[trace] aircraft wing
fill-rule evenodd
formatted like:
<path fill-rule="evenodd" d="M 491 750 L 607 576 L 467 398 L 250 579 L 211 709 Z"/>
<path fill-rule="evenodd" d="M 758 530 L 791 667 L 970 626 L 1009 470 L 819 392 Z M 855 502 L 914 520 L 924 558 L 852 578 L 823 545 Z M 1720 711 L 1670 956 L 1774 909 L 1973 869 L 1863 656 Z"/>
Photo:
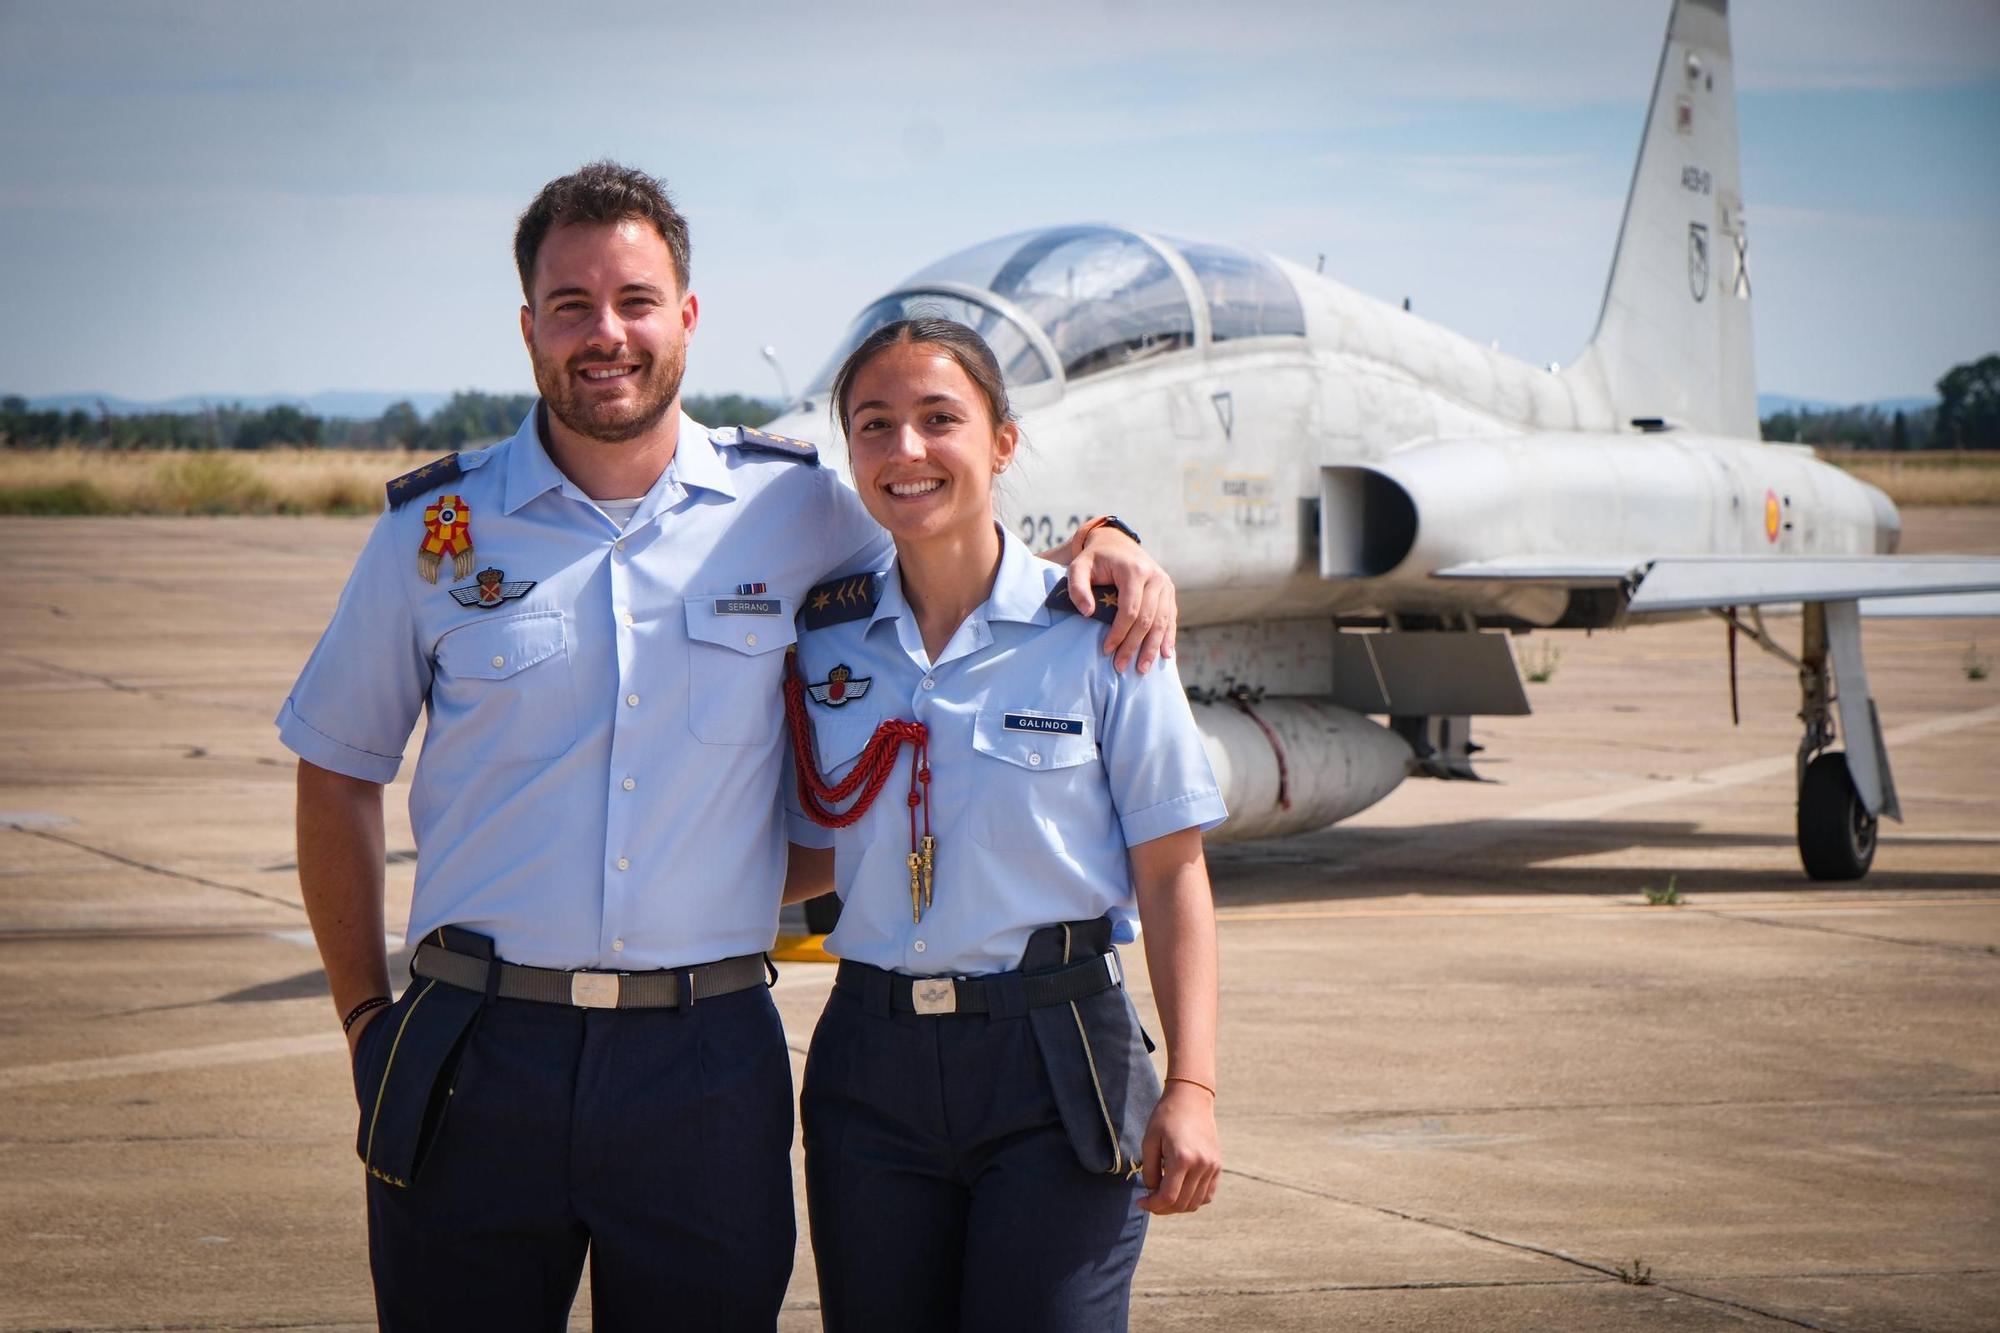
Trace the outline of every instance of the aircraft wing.
<path fill-rule="evenodd" d="M 1629 611 L 1640 613 L 1782 603 L 1821 602 L 2000 592 L 2000 557 L 1784 556 L 1776 557 L 1668 557 L 1651 562 L 1629 601 Z"/>
<path fill-rule="evenodd" d="M 1433 577 L 1450 580 L 1491 580 L 1554 584 L 1575 587 L 1605 586 L 1612 587 L 1633 583 L 1642 575 L 1649 562 L 1643 555 L 1623 556 L 1527 556 L 1505 557 L 1462 563 L 1433 571 Z"/>
<path fill-rule="evenodd" d="M 1605 556 L 1540 556 L 1504 557 L 1460 564 L 1434 571 L 1437 578 L 1547 584 L 1575 587 L 1631 587 L 1628 609 L 1637 614 L 1802 602 L 1861 601 L 1864 613 L 1874 617 L 1933 618 L 2000 616 L 2000 557 L 1828 556 L 1707 557 L 1677 556 L 1651 558 L 1625 554 Z"/>
<path fill-rule="evenodd" d="M 2000 593 L 1986 592 L 1862 599 L 1860 606 L 1861 615 L 1873 618 L 1912 618 L 1937 619 L 1960 618 L 2000 618 Z"/>

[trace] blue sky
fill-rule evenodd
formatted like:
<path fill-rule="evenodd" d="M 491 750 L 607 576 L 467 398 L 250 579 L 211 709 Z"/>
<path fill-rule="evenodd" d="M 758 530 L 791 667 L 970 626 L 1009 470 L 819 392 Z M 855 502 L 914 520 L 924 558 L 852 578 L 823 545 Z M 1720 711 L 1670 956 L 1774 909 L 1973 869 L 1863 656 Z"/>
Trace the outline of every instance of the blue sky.
<path fill-rule="evenodd" d="M 688 372 L 691 391 L 774 391 L 760 348 L 772 343 L 795 384 L 812 374 L 857 308 L 899 278 L 962 246 L 1026 226 L 1099 219 L 1266 249 L 1310 264 L 1324 252 L 1329 275 L 1535 362 L 1572 360 L 1595 318 L 1667 12 L 1664 2 L 1552 0 L 1530 7 L 1452 0 L 1420 5 L 1094 0 L 971 8 L 910 3 L 626 7 L 511 3 L 300 3 L 295 0 L 0 0 L 0 389 L 34 395 L 92 389 L 123 395 L 527 387 L 509 245 L 514 217 L 543 181 L 605 153 L 663 175 L 691 219 L 703 319 Z M 1761 389 L 1845 402 L 1926 392 L 1947 366 L 2000 348 L 2000 7 L 1993 0 L 1741 0 L 1733 17 Z"/>

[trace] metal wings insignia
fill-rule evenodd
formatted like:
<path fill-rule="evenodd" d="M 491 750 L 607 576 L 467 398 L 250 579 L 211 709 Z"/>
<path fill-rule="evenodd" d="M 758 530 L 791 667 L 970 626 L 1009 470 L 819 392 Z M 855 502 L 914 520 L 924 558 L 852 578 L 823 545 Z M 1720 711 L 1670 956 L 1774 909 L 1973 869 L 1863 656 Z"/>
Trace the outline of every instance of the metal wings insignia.
<path fill-rule="evenodd" d="M 853 677 L 850 667 L 842 664 L 832 668 L 826 681 L 806 686 L 807 691 L 814 701 L 828 707 L 838 707 L 864 696 L 872 683 L 872 678 Z"/>

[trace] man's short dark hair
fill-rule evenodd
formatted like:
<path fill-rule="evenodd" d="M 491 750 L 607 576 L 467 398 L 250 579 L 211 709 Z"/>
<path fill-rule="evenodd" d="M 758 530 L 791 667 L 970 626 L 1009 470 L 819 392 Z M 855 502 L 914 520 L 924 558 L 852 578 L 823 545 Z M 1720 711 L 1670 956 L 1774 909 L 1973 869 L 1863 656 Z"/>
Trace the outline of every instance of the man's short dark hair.
<path fill-rule="evenodd" d="M 690 244 L 686 220 L 676 209 L 661 182 L 646 173 L 602 159 L 546 184 L 519 219 L 515 240 L 515 256 L 525 299 L 533 305 L 532 281 L 535 262 L 544 239 L 555 226 L 574 224 L 609 224 L 631 219 L 648 221 L 667 243 L 681 290 L 685 295 L 689 280 Z"/>

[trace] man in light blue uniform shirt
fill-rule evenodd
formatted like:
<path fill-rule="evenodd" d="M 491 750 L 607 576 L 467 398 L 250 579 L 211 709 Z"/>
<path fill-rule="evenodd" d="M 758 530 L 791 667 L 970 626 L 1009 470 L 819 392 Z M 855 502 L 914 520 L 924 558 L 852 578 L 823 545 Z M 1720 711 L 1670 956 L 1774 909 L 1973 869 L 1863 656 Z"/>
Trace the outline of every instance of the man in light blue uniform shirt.
<path fill-rule="evenodd" d="M 747 888 L 782 883 L 785 855 L 778 810 L 781 671 L 804 590 L 848 557 L 885 558 L 889 542 L 836 474 L 798 459 L 681 417 L 676 454 L 622 529 L 549 459 L 532 413 L 512 439 L 457 457 L 463 474 L 443 488 L 468 510 L 477 563 L 528 587 L 495 606 L 462 606 L 450 593 L 475 577 L 424 583 L 413 558 L 425 531 L 421 498 L 385 513 L 362 554 L 338 610 L 279 718 L 284 744 L 313 765 L 380 783 L 393 779 L 415 718 L 429 704 L 429 730 L 412 790 L 412 820 L 420 850 L 409 938 L 452 924 L 504 940 L 507 961 L 551 968 L 657 969 L 765 950 L 773 942 L 773 897 Z"/>
<path fill-rule="evenodd" d="M 399 477 L 327 630 L 278 717 L 283 741 L 298 754 L 301 888 L 353 1052 L 378 1312 L 384 1328 L 562 1329 L 588 1255 L 597 1328 L 771 1329 L 793 1258 L 790 1066 L 761 953 L 773 942 L 786 855 L 779 803 L 782 669 L 804 591 L 835 569 L 885 560 L 888 541 L 808 445 L 739 429 L 708 432 L 679 413 L 679 386 L 698 305 L 688 289 L 686 224 L 652 178 L 601 162 L 547 185 L 520 220 L 515 253 L 527 301 L 520 320 L 543 400 L 511 439 Z M 410 924 L 413 982 L 391 1005 L 384 938 L 382 786 L 395 776 L 417 717 L 429 720 L 409 803 L 419 857 Z M 1150 608 L 1161 602 L 1158 567 L 1114 534 L 1097 563 Z M 1160 616 L 1140 615 L 1124 655 L 1149 662 L 1171 631 L 1171 596 Z"/>

